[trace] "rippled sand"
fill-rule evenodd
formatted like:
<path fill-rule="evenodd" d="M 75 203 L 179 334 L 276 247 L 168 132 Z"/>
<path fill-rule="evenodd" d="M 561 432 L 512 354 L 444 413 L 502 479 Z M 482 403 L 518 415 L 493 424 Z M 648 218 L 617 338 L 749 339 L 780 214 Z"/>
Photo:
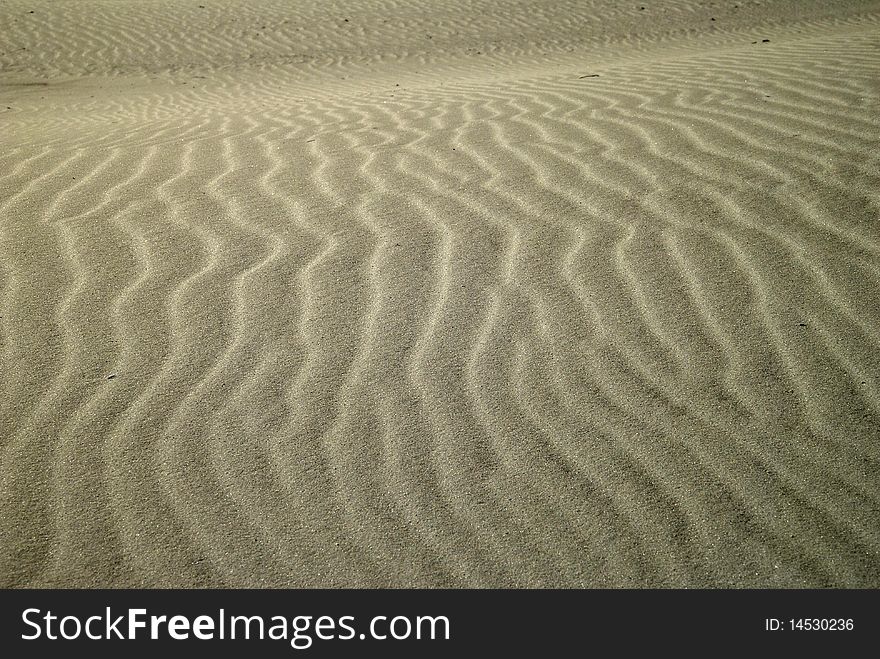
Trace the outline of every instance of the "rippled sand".
<path fill-rule="evenodd" d="M 579 2 L 358 0 L 353 2 L 10 0 L 0 10 L 0 586 L 377 586 L 880 587 L 880 2 Z"/>

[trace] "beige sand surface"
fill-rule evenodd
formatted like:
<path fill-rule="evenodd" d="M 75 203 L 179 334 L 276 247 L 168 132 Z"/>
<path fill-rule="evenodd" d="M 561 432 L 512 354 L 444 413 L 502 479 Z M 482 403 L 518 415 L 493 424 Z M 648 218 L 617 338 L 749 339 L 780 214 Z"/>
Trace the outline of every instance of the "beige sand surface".
<path fill-rule="evenodd" d="M 880 1 L 353 0 L 348 2 L 259 0 L 3 0 L 0 14 L 0 586 L 379 586 L 880 587 Z"/>

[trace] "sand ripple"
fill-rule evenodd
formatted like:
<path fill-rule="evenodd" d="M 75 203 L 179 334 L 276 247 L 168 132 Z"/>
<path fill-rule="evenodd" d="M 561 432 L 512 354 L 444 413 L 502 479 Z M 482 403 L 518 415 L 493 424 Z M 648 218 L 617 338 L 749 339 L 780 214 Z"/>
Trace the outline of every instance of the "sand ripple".
<path fill-rule="evenodd" d="M 681 0 L 646 13 L 620 3 L 454 3 L 442 10 L 411 1 L 352 3 L 230 3 L 118 2 L 4 3 L 2 23 L 12 26 L 0 60 L 0 106 L 6 127 L 0 140 L 0 584 L 7 586 L 498 586 L 879 587 L 880 581 L 880 109 L 878 3 L 853 1 L 830 18 L 820 3 L 802 3 L 794 18 L 783 1 L 716 9 Z"/>

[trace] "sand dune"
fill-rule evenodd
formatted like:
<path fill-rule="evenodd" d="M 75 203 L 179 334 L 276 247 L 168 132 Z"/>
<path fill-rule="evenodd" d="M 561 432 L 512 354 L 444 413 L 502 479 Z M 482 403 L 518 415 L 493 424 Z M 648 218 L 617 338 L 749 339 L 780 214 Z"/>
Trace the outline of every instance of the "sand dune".
<path fill-rule="evenodd" d="M 580 2 L 359 0 L 349 3 L 205 0 L 12 2 L 0 6 L 0 374 L 0 585 L 12 586 L 880 587 L 880 2 Z"/>

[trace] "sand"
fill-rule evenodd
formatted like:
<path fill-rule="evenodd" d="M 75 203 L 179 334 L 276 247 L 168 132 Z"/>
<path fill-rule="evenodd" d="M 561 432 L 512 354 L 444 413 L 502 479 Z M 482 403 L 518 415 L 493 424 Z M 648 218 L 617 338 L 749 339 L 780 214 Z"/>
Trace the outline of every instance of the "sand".
<path fill-rule="evenodd" d="M 207 0 L 6 0 L 0 14 L 0 585 L 16 587 L 880 587 L 880 1 L 653 1 Z"/>

